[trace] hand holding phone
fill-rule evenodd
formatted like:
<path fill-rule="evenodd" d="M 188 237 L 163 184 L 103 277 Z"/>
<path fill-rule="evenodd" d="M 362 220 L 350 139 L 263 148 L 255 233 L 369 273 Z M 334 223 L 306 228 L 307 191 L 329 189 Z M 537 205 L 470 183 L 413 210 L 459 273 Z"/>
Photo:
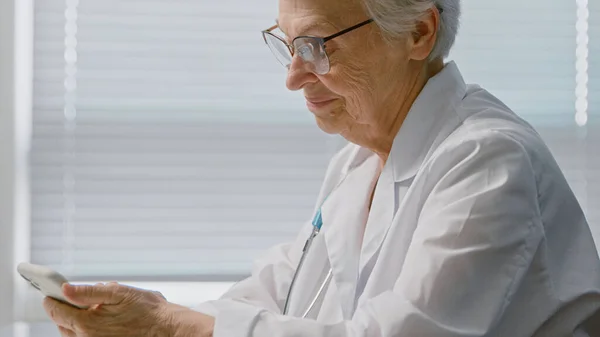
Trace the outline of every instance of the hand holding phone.
<path fill-rule="evenodd" d="M 18 273 L 35 288 L 39 290 L 43 295 L 73 306 L 81 309 L 85 309 L 88 307 L 84 307 L 71 303 L 64 297 L 62 289 L 63 284 L 68 282 L 64 276 L 48 267 L 27 263 L 20 263 L 17 268 Z"/>

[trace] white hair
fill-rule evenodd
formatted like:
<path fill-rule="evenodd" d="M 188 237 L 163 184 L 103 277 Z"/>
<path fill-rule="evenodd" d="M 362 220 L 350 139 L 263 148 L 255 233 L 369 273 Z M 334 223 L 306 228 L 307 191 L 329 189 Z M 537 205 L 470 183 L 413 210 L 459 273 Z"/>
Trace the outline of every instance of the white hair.
<path fill-rule="evenodd" d="M 404 33 L 411 32 L 415 29 L 416 22 L 433 7 L 437 7 L 440 11 L 440 24 L 435 45 L 429 57 L 430 60 L 447 57 L 455 41 L 459 26 L 460 15 L 461 11 L 460 0 L 363 0 L 366 9 L 374 20 L 382 30 L 386 37 L 391 38 L 397 37 Z"/>

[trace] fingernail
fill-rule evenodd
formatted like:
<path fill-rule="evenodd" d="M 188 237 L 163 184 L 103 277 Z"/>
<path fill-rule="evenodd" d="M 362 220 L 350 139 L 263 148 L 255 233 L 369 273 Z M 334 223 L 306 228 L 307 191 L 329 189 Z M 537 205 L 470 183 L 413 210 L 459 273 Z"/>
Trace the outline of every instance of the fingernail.
<path fill-rule="evenodd" d="M 69 283 L 65 283 L 62 285 L 62 289 L 63 293 L 71 292 L 70 291 L 70 290 L 72 287 Z"/>

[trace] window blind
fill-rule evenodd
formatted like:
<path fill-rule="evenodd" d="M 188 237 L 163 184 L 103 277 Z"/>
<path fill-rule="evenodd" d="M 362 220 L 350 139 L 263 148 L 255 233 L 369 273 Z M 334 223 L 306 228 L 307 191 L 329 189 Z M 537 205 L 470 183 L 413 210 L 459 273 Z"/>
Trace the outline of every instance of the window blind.
<path fill-rule="evenodd" d="M 266 248 L 294 237 L 302 222 L 309 220 L 326 164 L 341 142 L 320 132 L 305 107 L 301 94 L 287 92 L 284 85 L 285 74 L 263 43 L 259 31 L 271 25 L 277 14 L 277 1 L 255 3 L 239 0 L 212 2 L 188 0 L 169 1 L 147 0 L 36 0 L 32 172 L 32 261 L 55 267 L 73 279 L 232 280 L 248 274 L 252 260 Z M 468 81 L 482 84 L 537 127 L 552 148 L 583 205 L 587 207 L 600 194 L 589 159 L 592 148 L 590 133 L 575 125 L 576 4 L 572 1 L 492 1 L 464 0 L 463 24 L 452 58 L 456 60 Z"/>
<path fill-rule="evenodd" d="M 459 34 L 451 56 L 457 62 L 467 82 L 478 83 L 500 98 L 513 110 L 531 121 L 546 124 L 560 125 L 573 124 L 575 111 L 575 78 L 576 18 L 575 14 L 576 8 L 575 2 L 570 0 L 549 1 L 541 0 L 532 0 L 524 2 L 515 0 L 501 1 L 462 0 L 463 12 Z"/>
<path fill-rule="evenodd" d="M 586 175 L 588 182 L 589 193 L 588 214 L 589 219 L 593 224 L 593 231 L 595 229 L 597 246 L 600 246 L 600 145 L 600 3 L 597 1 L 580 1 L 585 9 L 581 11 L 580 15 L 585 18 L 587 13 L 588 25 L 583 26 L 580 33 L 582 41 L 588 52 L 582 56 L 587 61 L 588 71 L 589 89 L 585 96 L 589 103 L 588 114 L 588 121 L 586 129 L 587 170 Z"/>
<path fill-rule="evenodd" d="M 45 0 L 35 2 L 35 90 L 32 165 L 32 261 L 53 266 L 74 279 L 136 278 L 147 279 L 224 280 L 237 279 L 248 273 L 253 259 L 266 248 L 293 238 L 304 221 L 309 220 L 326 166 L 337 141 L 319 131 L 304 105 L 302 94 L 290 94 L 284 87 L 285 73 L 264 45 L 260 31 L 275 22 L 276 2 L 259 4 L 238 0 L 212 2 L 188 0 L 171 1 L 125 0 L 81 1 Z"/>
<path fill-rule="evenodd" d="M 583 29 L 583 39 L 587 38 L 587 55 L 586 60 L 589 68 L 589 91 L 587 96 L 589 100 L 589 114 L 591 122 L 590 124 L 595 124 L 600 122 L 600 3 L 597 1 L 589 1 L 588 13 L 589 21 L 587 26 L 587 30 Z M 588 1 L 583 1 L 587 3 Z"/>

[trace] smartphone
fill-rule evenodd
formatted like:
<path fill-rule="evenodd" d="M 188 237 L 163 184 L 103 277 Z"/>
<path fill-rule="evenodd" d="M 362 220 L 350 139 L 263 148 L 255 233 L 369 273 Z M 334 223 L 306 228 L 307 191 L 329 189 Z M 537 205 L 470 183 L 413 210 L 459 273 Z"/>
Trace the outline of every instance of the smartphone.
<path fill-rule="evenodd" d="M 62 290 L 62 285 L 69 282 L 64 276 L 48 267 L 44 266 L 27 263 L 20 263 L 17 268 L 18 273 L 35 288 L 39 290 L 43 295 L 73 306 L 82 309 L 87 309 L 87 307 L 83 307 L 69 302 L 64 296 Z"/>

